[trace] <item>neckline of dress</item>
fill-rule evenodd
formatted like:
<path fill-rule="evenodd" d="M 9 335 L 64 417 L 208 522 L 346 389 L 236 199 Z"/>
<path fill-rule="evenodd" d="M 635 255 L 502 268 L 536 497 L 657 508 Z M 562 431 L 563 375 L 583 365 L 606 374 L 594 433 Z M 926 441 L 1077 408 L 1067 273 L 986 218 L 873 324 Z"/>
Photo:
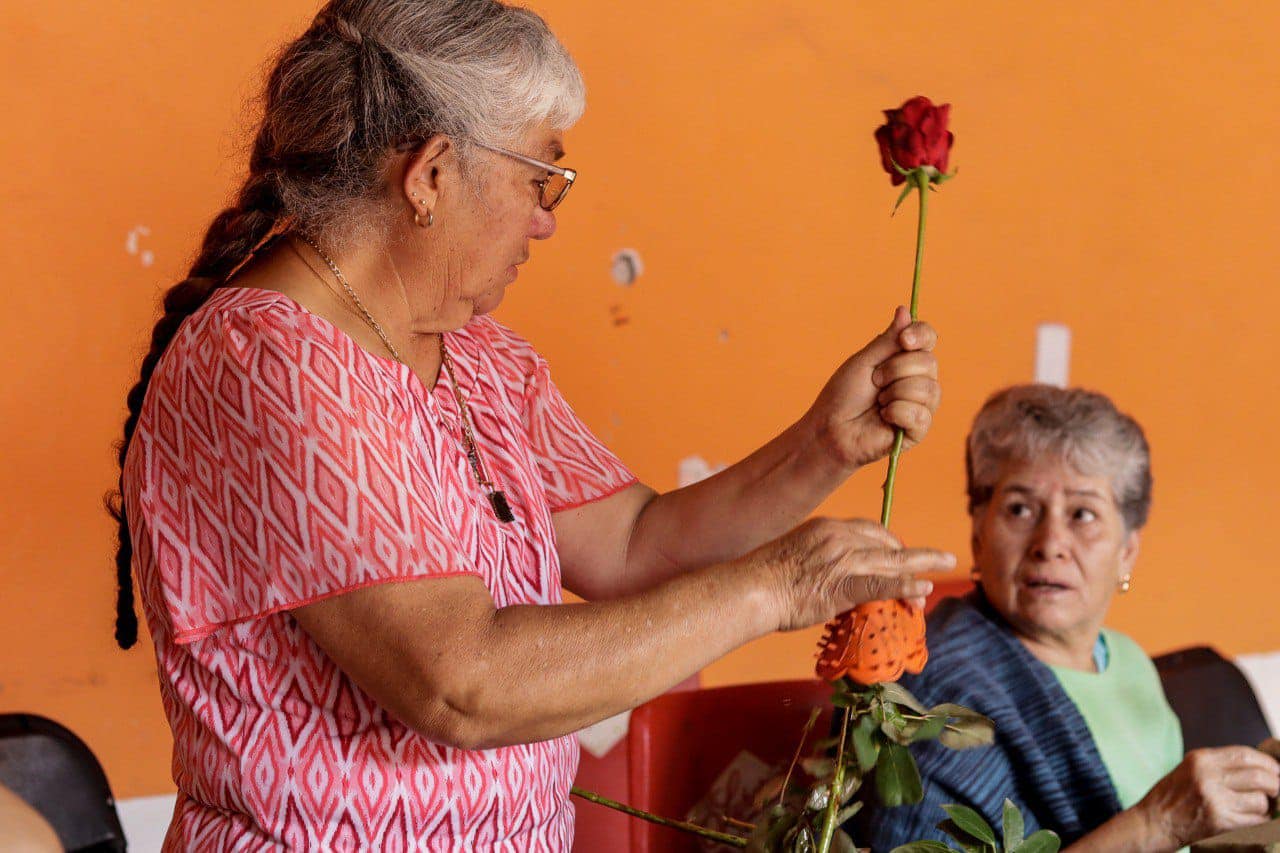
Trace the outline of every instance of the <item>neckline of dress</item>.
<path fill-rule="evenodd" d="M 208 300 L 207 305 L 221 297 L 228 299 L 240 292 L 249 298 L 283 303 L 289 310 L 307 317 L 319 323 L 361 354 L 397 374 L 403 384 L 416 384 L 431 401 L 438 394 L 449 401 L 453 401 L 453 392 L 443 364 L 439 368 L 436 381 L 429 389 L 409 366 L 388 355 L 380 355 L 364 347 L 340 327 L 326 317 L 311 310 L 282 292 L 265 288 L 229 285 L 217 289 Z M 471 375 L 478 366 L 467 346 L 459 346 L 465 341 L 469 323 L 460 330 L 440 333 L 456 366 L 460 360 L 472 371 L 459 371 L 459 390 L 469 398 L 479 378 Z"/>

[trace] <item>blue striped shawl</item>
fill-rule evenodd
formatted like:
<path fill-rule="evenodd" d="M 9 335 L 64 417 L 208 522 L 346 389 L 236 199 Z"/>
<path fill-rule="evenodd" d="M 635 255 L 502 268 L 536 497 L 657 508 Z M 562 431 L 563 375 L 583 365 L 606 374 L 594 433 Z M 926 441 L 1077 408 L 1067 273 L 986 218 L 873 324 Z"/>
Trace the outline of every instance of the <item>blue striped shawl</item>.
<path fill-rule="evenodd" d="M 915 839 L 947 839 L 935 826 L 947 817 L 940 807 L 954 802 L 975 808 L 999 833 L 1004 798 L 1009 797 L 1023 813 L 1027 835 L 1043 827 L 1058 832 L 1065 847 L 1121 811 L 1118 798 L 1086 723 L 1049 668 L 1033 657 L 979 593 L 942 602 L 928 618 L 930 661 L 922 674 L 904 676 L 901 683 L 927 706 L 953 701 L 983 714 L 995 721 L 996 741 L 991 747 L 954 751 L 932 741 L 911 746 L 921 771 L 925 798 L 919 804 L 888 809 L 876 807 L 872 795 L 852 828 L 856 842 L 878 853 Z"/>

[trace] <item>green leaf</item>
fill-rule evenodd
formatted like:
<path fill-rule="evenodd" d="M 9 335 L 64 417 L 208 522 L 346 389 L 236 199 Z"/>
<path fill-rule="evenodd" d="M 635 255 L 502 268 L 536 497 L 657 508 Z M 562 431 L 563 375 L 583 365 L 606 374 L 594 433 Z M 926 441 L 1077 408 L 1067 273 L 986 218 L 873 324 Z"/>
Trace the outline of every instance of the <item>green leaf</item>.
<path fill-rule="evenodd" d="M 876 766 L 880 751 L 880 744 L 873 734 L 877 727 L 875 721 L 869 716 L 863 716 L 853 730 L 852 735 L 854 749 L 859 767 L 864 774 Z"/>
<path fill-rule="evenodd" d="M 994 847 L 996 843 L 994 831 L 978 812 L 966 806 L 953 804 L 941 806 L 954 823 L 957 826 L 971 837 Z"/>
<path fill-rule="evenodd" d="M 896 683 L 891 682 L 880 685 L 883 699 L 889 702 L 906 707 L 920 714 L 929 713 L 920 701 L 905 688 Z"/>
<path fill-rule="evenodd" d="M 1003 843 L 1006 851 L 1013 851 L 1023 843 L 1024 837 L 1024 822 L 1020 812 L 1011 800 L 1006 798 L 1003 806 L 1002 827 Z"/>
<path fill-rule="evenodd" d="M 854 698 L 847 694 L 837 692 L 833 694 L 831 701 L 832 705 L 839 708 L 850 708 L 854 706 L 855 702 Z"/>
<path fill-rule="evenodd" d="M 944 715 L 951 719 L 960 721 L 967 720 L 988 720 L 985 716 L 964 706 L 952 703 L 942 703 L 928 710 L 927 713 L 933 715 Z"/>
<path fill-rule="evenodd" d="M 911 736 L 911 742 L 918 742 L 936 739 L 943 732 L 946 722 L 946 718 L 942 716 L 930 716 L 926 721 L 917 723 L 914 733 Z"/>
<path fill-rule="evenodd" d="M 951 820 L 947 820 L 937 824 L 937 828 L 952 837 L 963 853 L 989 853 L 994 850 L 994 847 L 983 842 L 974 840 Z"/>
<path fill-rule="evenodd" d="M 1009 853 L 1055 853 L 1060 849 L 1061 841 L 1057 834 L 1049 830 L 1040 830 L 1030 836 L 1014 851 Z"/>
<path fill-rule="evenodd" d="M 913 842 L 893 848 L 892 853 L 952 853 L 953 848 L 941 842 L 934 840 L 922 840 Z"/>
<path fill-rule="evenodd" d="M 909 727 L 907 722 L 899 717 L 888 720 L 881 724 L 880 730 L 888 740 L 898 744 L 905 745 L 911 743 L 911 736 L 914 731 L 914 727 Z"/>
<path fill-rule="evenodd" d="M 917 803 L 923 799 L 922 783 L 915 760 L 904 746 L 894 743 L 887 743 L 882 749 L 876 768 L 876 785 L 879 798 L 882 804 L 888 807 Z"/>
<path fill-rule="evenodd" d="M 948 721 L 938 739 L 943 745 L 953 749 L 964 749 L 989 745 L 994 741 L 995 731 L 994 723 L 984 716 L 962 706 L 945 703 L 932 708 L 928 713 L 947 716 Z"/>

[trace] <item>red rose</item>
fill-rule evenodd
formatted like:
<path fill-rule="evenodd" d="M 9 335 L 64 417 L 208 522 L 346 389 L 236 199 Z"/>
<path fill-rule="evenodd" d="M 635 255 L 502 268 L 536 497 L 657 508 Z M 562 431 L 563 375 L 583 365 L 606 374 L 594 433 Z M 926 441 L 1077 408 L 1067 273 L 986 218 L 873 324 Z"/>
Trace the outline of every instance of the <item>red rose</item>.
<path fill-rule="evenodd" d="M 908 100 L 898 109 L 884 110 L 887 122 L 875 131 L 884 169 L 888 172 L 894 185 L 902 184 L 906 180 L 894 167 L 894 163 L 908 171 L 921 166 L 933 166 L 939 174 L 945 174 L 954 135 L 948 131 L 950 104 L 935 106 L 927 97 L 917 96 Z"/>

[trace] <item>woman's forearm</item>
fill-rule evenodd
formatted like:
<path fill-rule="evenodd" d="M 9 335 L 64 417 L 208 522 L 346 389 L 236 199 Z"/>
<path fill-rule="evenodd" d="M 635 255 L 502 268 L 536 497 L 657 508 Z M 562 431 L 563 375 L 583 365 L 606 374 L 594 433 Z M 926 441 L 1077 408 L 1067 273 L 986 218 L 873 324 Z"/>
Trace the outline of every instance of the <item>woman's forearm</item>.
<path fill-rule="evenodd" d="M 478 630 L 466 630 L 467 642 L 455 646 L 456 664 L 443 674 L 435 660 L 427 680 L 434 683 L 433 695 L 424 708 L 419 727 L 429 735 L 472 750 L 543 740 L 570 733 L 641 703 L 674 686 L 733 649 L 779 627 L 767 576 L 749 565 L 729 564 L 694 571 L 639 594 L 601 602 L 552 606 L 522 605 L 493 610 Z"/>
<path fill-rule="evenodd" d="M 1119 850 L 1132 851 L 1136 853 L 1170 853 L 1178 848 L 1177 844 L 1171 843 L 1166 836 L 1150 819 L 1141 807 L 1135 806 L 1123 811 L 1066 849 L 1065 853 L 1111 853 Z"/>
<path fill-rule="evenodd" d="M 627 577 L 635 579 L 635 590 L 696 567 L 732 560 L 797 526 L 856 470 L 840 465 L 821 441 L 818 430 L 806 417 L 740 462 L 705 480 L 658 496 L 647 504 L 637 519 L 627 554 Z"/>

